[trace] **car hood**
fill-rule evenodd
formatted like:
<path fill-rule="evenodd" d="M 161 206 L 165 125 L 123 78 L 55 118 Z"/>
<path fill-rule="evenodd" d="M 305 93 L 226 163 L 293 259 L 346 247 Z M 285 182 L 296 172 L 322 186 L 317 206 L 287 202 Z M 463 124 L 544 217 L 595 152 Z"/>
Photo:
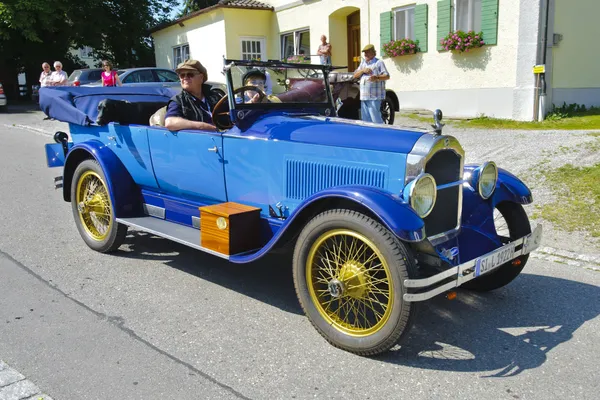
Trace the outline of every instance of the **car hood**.
<path fill-rule="evenodd" d="M 421 129 L 370 123 L 339 118 L 334 118 L 319 116 L 300 116 L 277 115 L 273 116 L 267 116 L 257 121 L 247 130 L 242 132 L 235 127 L 226 135 L 302 143 L 393 152 L 407 153 L 412 150 L 417 140 L 428 132 Z"/>

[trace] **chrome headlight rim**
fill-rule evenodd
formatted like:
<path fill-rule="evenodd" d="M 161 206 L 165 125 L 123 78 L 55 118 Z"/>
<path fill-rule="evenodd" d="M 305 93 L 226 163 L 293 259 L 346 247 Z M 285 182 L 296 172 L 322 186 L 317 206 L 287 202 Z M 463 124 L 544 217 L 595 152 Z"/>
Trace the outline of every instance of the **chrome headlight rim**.
<path fill-rule="evenodd" d="M 412 209 L 423 219 L 427 217 L 431 213 L 435 206 L 437 199 L 437 184 L 434 177 L 428 173 L 420 173 L 414 180 L 410 182 L 410 186 L 408 194 L 408 202 Z M 432 181 L 433 190 L 434 189 L 432 202 L 430 207 L 426 213 L 420 214 L 417 209 L 413 203 L 415 197 L 414 193 L 419 183 L 424 179 Z"/>
<path fill-rule="evenodd" d="M 484 200 L 488 199 L 494 194 L 498 179 L 498 169 L 496 163 L 492 161 L 484 162 L 478 169 L 477 180 L 477 189 L 479 194 Z M 482 186 L 483 183 L 482 176 L 484 176 L 484 172 L 489 168 L 494 168 L 494 183 L 489 193 L 484 193 L 484 190 Z"/>

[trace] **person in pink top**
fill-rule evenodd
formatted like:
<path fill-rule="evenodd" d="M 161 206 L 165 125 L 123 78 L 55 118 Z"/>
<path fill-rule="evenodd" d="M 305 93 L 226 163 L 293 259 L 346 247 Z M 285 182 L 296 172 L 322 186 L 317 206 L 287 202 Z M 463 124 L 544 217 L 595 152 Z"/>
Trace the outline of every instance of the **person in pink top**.
<path fill-rule="evenodd" d="M 117 76 L 117 71 L 112 70 L 112 65 L 109 61 L 105 60 L 102 63 L 104 70 L 101 75 L 102 79 L 102 86 L 123 86 L 118 75 Z"/>

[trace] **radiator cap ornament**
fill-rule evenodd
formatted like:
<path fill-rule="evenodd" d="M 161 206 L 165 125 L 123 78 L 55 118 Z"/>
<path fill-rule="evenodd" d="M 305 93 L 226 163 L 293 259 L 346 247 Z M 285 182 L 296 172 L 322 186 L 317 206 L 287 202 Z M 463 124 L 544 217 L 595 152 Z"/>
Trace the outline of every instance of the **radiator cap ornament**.
<path fill-rule="evenodd" d="M 434 128 L 435 135 L 441 135 L 442 133 L 442 129 L 445 124 L 442 123 L 443 114 L 441 110 L 440 109 L 436 109 L 433 114 L 434 121 L 434 125 L 430 125 Z"/>

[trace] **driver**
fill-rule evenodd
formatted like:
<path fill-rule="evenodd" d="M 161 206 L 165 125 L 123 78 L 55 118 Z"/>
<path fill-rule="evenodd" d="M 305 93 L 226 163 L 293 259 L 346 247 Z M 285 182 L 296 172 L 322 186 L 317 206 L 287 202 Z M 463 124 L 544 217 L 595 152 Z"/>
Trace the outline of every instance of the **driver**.
<path fill-rule="evenodd" d="M 258 88 L 263 92 L 265 92 L 266 77 L 265 73 L 257 69 L 249 69 L 244 75 L 242 79 L 243 86 L 253 86 Z M 236 98 L 236 103 L 255 103 L 260 101 L 261 99 L 259 92 L 251 90 L 245 90 L 243 99 L 240 97 Z"/>
<path fill-rule="evenodd" d="M 181 93 L 171 98 L 168 103 L 165 119 L 165 127 L 172 131 L 176 131 L 186 129 L 194 129 L 208 131 L 215 131 L 216 128 L 213 122 L 212 111 L 220 98 L 219 94 L 212 91 L 210 85 L 204 84 L 207 79 L 207 70 L 198 60 L 188 60 L 179 64 L 176 70 L 180 80 L 182 88 Z"/>

